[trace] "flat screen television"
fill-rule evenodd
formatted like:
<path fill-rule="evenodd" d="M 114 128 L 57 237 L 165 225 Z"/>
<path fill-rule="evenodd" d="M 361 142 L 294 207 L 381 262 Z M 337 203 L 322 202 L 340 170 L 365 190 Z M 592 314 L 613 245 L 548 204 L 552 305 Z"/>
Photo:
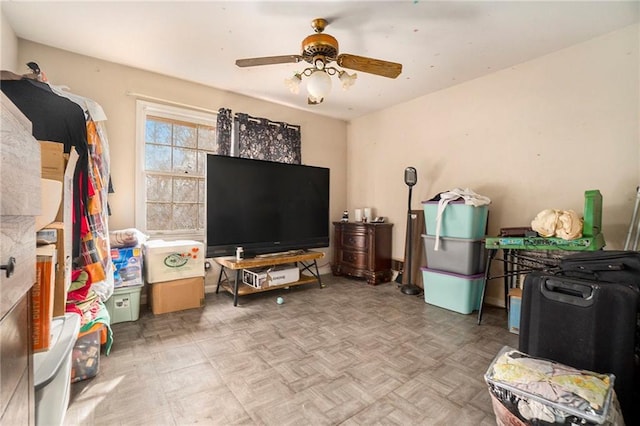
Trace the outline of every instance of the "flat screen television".
<path fill-rule="evenodd" d="M 329 168 L 284 163 L 208 154 L 207 158 L 206 185 L 206 221 L 207 257 L 227 256 L 235 254 L 237 247 L 242 247 L 245 255 L 249 257 L 261 254 L 329 246 Z"/>

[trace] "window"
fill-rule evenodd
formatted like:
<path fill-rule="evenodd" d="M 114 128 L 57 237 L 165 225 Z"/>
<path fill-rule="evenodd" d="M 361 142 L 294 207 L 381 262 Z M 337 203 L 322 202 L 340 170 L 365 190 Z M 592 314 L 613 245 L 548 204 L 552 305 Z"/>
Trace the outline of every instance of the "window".
<path fill-rule="evenodd" d="M 205 217 L 205 180 L 206 154 L 216 152 L 216 114 L 197 111 L 138 101 L 137 106 L 137 158 L 136 205 L 136 227 L 151 236 L 159 238 L 184 238 L 204 241 Z"/>

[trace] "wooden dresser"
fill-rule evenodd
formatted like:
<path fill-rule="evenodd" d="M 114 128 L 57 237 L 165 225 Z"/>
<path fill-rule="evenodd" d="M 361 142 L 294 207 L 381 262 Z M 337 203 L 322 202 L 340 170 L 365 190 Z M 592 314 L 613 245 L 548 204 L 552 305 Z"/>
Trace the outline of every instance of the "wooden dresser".
<path fill-rule="evenodd" d="M 35 421 L 35 410 L 33 372 L 33 358 L 31 342 L 31 315 L 30 290 L 36 280 L 36 247 L 35 216 L 40 213 L 40 145 L 32 136 L 30 122 L 5 95 L 1 94 L 2 98 L 1 108 L 0 185 L 0 264 L 3 268 L 0 272 L 0 425 L 33 425 Z"/>
<path fill-rule="evenodd" d="M 333 275 L 345 275 L 362 278 L 366 278 L 368 284 L 374 285 L 390 281 L 392 276 L 391 259 L 392 224 L 386 223 L 340 222 L 334 222 L 335 232 L 334 237 L 334 261 L 332 267 Z"/>

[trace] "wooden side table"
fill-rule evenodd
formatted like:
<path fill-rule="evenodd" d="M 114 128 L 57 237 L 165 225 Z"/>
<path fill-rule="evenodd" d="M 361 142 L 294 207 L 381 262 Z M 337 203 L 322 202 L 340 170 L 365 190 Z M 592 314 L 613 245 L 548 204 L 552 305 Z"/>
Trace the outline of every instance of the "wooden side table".
<path fill-rule="evenodd" d="M 391 263 L 391 234 L 393 223 L 340 222 L 334 222 L 335 232 L 334 237 L 334 261 L 332 267 L 333 275 L 344 275 L 366 279 L 368 284 L 374 285 L 390 281 L 392 276 Z"/>

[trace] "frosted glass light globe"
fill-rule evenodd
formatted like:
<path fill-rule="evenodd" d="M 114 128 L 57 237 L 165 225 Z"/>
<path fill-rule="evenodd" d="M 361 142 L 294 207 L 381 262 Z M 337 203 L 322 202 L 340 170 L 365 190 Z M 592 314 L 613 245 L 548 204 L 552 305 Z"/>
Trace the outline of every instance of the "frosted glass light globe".
<path fill-rule="evenodd" d="M 322 71 L 316 70 L 308 77 L 307 82 L 307 91 L 313 98 L 320 99 L 324 98 L 331 90 L 331 78 L 326 72 Z"/>

